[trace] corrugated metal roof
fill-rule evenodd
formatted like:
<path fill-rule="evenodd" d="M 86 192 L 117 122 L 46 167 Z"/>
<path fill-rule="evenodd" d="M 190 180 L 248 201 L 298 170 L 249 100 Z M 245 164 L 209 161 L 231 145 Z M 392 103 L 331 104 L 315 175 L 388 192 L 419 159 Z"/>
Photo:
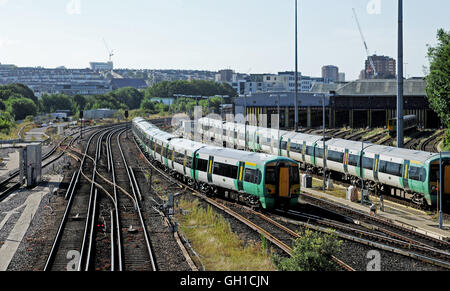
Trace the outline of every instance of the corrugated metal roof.
<path fill-rule="evenodd" d="M 335 91 L 337 95 L 346 96 L 397 96 L 397 80 L 392 79 L 386 80 L 381 79 L 379 80 L 360 80 L 344 84 L 314 84 L 310 92 L 326 94 L 331 91 Z M 419 79 L 410 79 L 404 81 L 404 95 L 409 96 L 426 96 L 425 87 L 426 89 L 426 81 Z"/>

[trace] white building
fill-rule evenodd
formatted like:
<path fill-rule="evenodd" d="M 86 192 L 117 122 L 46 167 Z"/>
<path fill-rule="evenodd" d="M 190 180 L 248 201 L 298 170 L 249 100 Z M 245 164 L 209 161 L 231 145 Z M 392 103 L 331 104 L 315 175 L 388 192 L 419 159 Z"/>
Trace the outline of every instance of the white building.
<path fill-rule="evenodd" d="M 112 71 L 114 67 L 113 64 L 113 62 L 105 62 L 107 63 L 101 62 L 91 62 L 90 64 L 91 70 L 96 71 Z"/>

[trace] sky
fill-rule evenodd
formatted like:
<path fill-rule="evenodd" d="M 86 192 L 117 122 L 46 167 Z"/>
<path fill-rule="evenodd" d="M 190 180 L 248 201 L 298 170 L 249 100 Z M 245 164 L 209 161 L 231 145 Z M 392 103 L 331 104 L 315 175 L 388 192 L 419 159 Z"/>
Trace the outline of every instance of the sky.
<path fill-rule="evenodd" d="M 0 0 L 0 63 L 31 67 L 42 66 L 48 68 L 63 66 L 70 68 L 88 68 L 91 61 L 106 61 L 110 57 L 103 40 L 114 53 L 113 60 L 116 68 L 149 69 L 177 69 L 210 70 L 231 69 L 241 73 L 275 73 L 295 70 L 295 25 L 295 0 L 88 0 Z M 321 76 L 321 67 L 325 65 L 337 65 L 346 74 L 347 80 L 357 79 L 367 56 L 352 10 L 355 8 L 371 54 L 384 55 L 397 59 L 397 0 L 298 0 L 299 24 L 299 70 L 303 75 Z M 442 28 L 450 31 L 450 0 L 405 0 L 404 5 L 404 57 L 406 76 L 424 76 L 424 67 L 429 65 L 426 57 L 428 44 L 435 45 L 437 29 Z"/>

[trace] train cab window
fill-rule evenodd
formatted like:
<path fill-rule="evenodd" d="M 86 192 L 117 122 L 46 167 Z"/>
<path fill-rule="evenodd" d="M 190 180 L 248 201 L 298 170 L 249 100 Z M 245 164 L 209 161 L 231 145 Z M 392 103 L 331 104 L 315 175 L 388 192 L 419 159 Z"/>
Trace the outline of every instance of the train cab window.
<path fill-rule="evenodd" d="M 269 185 L 275 185 L 277 184 L 276 169 L 277 168 L 271 167 L 267 167 L 266 172 L 265 183 Z"/>
<path fill-rule="evenodd" d="M 246 168 L 245 171 L 244 181 L 249 183 L 256 184 L 260 184 L 261 180 L 261 173 L 260 171 L 256 169 L 252 169 Z"/>
<path fill-rule="evenodd" d="M 291 166 L 290 169 L 290 184 L 292 185 L 296 185 L 300 184 L 299 168 L 297 166 L 295 167 Z"/>
<path fill-rule="evenodd" d="M 370 158 L 368 158 L 364 157 L 363 160 L 363 168 L 369 170 L 373 170 L 374 168 L 374 159 Z"/>
<path fill-rule="evenodd" d="M 439 181 L 439 175 L 440 169 L 438 164 L 432 164 L 430 170 L 430 182 L 435 182 Z"/>
<path fill-rule="evenodd" d="M 409 172 L 409 179 L 422 182 L 425 182 L 426 178 L 426 170 L 423 168 L 422 168 L 411 166 Z"/>
<path fill-rule="evenodd" d="M 207 172 L 208 165 L 208 161 L 206 160 L 201 159 L 197 159 L 197 166 L 196 168 L 198 171 Z"/>

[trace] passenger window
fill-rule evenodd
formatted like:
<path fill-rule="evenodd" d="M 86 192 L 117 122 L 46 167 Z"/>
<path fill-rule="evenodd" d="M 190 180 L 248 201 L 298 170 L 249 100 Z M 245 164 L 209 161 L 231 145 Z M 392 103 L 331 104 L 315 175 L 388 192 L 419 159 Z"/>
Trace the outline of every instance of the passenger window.
<path fill-rule="evenodd" d="M 245 171 L 244 181 L 249 183 L 256 184 L 260 184 L 261 180 L 261 172 L 258 170 L 257 170 L 246 168 Z"/>

